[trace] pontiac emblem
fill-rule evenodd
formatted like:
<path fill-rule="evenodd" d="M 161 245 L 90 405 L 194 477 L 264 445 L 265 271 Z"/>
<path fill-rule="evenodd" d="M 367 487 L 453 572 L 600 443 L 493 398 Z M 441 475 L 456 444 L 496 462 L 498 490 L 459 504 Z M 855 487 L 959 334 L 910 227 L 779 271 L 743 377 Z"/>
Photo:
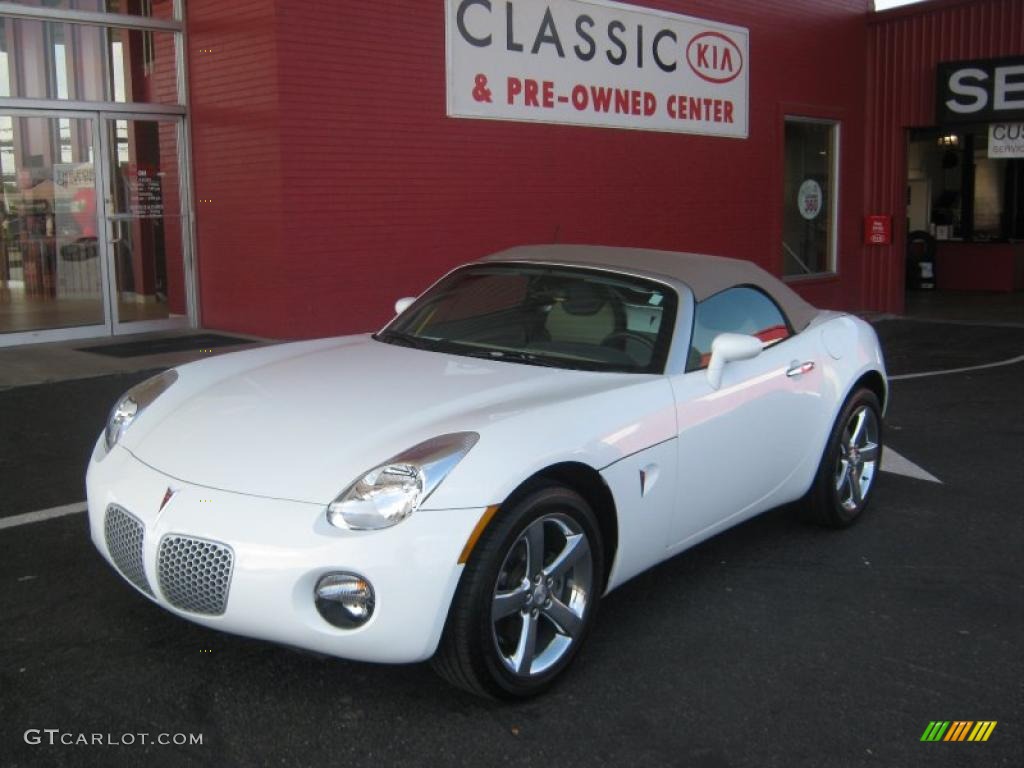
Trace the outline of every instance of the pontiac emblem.
<path fill-rule="evenodd" d="M 158 510 L 158 514 L 162 512 L 165 507 L 176 494 L 179 491 L 175 490 L 174 491 L 171 487 L 167 487 L 162 501 L 160 505 Z"/>

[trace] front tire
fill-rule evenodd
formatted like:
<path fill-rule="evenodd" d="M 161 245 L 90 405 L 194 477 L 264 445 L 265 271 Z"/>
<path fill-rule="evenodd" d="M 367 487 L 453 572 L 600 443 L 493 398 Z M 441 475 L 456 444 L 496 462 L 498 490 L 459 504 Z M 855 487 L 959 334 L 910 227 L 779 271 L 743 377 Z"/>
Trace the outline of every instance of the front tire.
<path fill-rule="evenodd" d="M 569 667 L 592 626 L 603 587 L 604 564 L 600 528 L 587 502 L 573 490 L 559 485 L 542 485 L 520 496 L 500 512 L 481 537 L 466 566 L 452 604 L 439 648 L 431 664 L 451 684 L 479 695 L 511 699 L 529 697 L 543 692 Z"/>
<path fill-rule="evenodd" d="M 859 388 L 850 395 L 838 416 L 827 444 L 813 486 L 802 504 L 804 520 L 828 527 L 841 528 L 851 525 L 862 515 L 870 500 L 877 475 L 880 470 L 883 444 L 883 427 L 880 404 L 876 395 L 868 388 Z"/>

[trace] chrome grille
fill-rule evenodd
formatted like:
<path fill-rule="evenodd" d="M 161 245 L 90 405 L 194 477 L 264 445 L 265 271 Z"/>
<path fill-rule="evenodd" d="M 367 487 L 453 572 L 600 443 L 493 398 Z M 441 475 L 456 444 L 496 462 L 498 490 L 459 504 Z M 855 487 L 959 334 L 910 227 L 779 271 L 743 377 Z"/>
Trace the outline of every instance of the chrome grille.
<path fill-rule="evenodd" d="M 168 534 L 161 539 L 158 556 L 158 570 L 159 588 L 170 604 L 181 610 L 208 615 L 219 615 L 225 612 L 233 565 L 233 552 L 229 546 L 218 542 L 174 534 Z"/>
<path fill-rule="evenodd" d="M 106 511 L 104 522 L 104 535 L 107 549 L 114 563 L 123 576 L 138 588 L 152 597 L 153 593 L 146 577 L 143 562 L 144 526 L 140 520 L 118 505 L 109 505 Z"/>

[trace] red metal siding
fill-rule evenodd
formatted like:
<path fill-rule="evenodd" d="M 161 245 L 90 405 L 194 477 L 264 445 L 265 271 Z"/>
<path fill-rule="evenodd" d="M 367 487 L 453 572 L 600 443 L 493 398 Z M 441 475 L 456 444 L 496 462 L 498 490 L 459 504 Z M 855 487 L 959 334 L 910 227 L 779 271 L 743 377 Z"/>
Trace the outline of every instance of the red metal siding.
<path fill-rule="evenodd" d="M 931 3 L 878 14 L 869 25 L 868 47 L 867 176 L 865 207 L 868 213 L 887 213 L 893 216 L 893 246 L 865 248 L 863 306 L 886 311 L 903 310 L 904 273 L 906 148 L 906 129 L 934 125 L 935 103 L 935 67 L 938 62 L 1024 54 L 1024 2 L 1018 0 L 939 0 Z"/>
<path fill-rule="evenodd" d="M 289 280 L 283 237 L 284 193 L 281 180 L 281 109 L 278 70 L 278 4 L 272 0 L 225 2 L 221 0 L 198 0 L 188 3 L 187 11 L 191 125 L 201 318 L 204 326 L 277 336 L 273 317 L 287 317 L 289 307 L 281 302 L 280 285 Z"/>
<path fill-rule="evenodd" d="M 974 243 L 946 242 L 939 244 L 936 256 L 936 277 L 938 290 L 967 290 L 997 292 L 1024 291 L 1024 243 Z M 984 264 L 986 269 L 978 269 L 978 264 Z"/>
<path fill-rule="evenodd" d="M 394 298 L 418 291 L 451 265 L 515 244 L 554 241 L 633 245 L 708 252 L 751 259 L 776 272 L 781 268 L 782 120 L 789 113 L 842 119 L 840 278 L 802 285 L 800 290 L 821 305 L 856 307 L 860 301 L 864 80 L 867 0 L 658 1 L 646 5 L 750 28 L 750 138 L 745 141 L 649 132 L 455 119 L 445 117 L 444 4 L 381 0 L 375 3 L 277 3 L 276 30 L 266 27 L 269 2 L 257 5 L 258 24 L 238 25 L 238 15 L 252 16 L 253 6 L 192 0 L 189 20 L 197 198 L 216 198 L 200 210 L 199 229 L 204 320 L 208 325 L 276 336 L 299 337 L 375 329 L 390 316 Z M 257 51 L 263 46 L 277 56 L 277 73 L 265 71 L 264 62 L 235 51 Z M 204 58 L 197 48 L 224 48 L 227 55 Z"/>

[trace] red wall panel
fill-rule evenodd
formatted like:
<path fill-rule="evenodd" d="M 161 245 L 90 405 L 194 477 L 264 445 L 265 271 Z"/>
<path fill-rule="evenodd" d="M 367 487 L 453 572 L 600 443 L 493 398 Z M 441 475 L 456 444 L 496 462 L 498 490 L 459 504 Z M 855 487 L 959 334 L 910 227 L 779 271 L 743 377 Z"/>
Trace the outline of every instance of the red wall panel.
<path fill-rule="evenodd" d="M 233 2 L 201 0 L 188 3 L 187 14 L 190 105 L 201 319 L 205 326 L 270 336 L 279 335 L 278 318 L 287 316 L 289 307 L 281 302 L 280 284 L 288 278 L 283 259 L 283 188 L 281 178 L 281 107 L 277 42 L 279 31 L 278 4 L 272 0 Z"/>
<path fill-rule="evenodd" d="M 1024 243 L 978 243 L 943 242 L 938 244 L 936 256 L 936 267 L 937 289 L 942 290 L 964 290 L 997 292 L 1024 291 Z"/>
<path fill-rule="evenodd" d="M 867 179 L 865 211 L 893 215 L 893 245 L 867 248 L 863 266 L 863 306 L 888 311 L 903 310 L 904 271 L 906 160 L 907 128 L 935 125 L 935 66 L 939 62 L 1024 54 L 1024 2 L 1020 0 L 937 0 L 877 14 L 870 20 L 868 42 Z"/>
<path fill-rule="evenodd" d="M 732 0 L 728 2 L 653 0 L 646 5 L 750 28 L 750 136 L 747 141 L 649 132 L 446 118 L 444 20 L 443 2 L 414 3 L 385 0 L 370 4 L 270 3 L 244 4 L 191 0 L 189 18 L 196 197 L 215 199 L 199 206 L 199 254 L 205 325 L 282 337 L 303 337 L 375 329 L 391 315 L 394 298 L 419 291 L 454 264 L 515 244 L 558 241 L 643 246 L 714 253 L 751 259 L 778 273 L 781 266 L 782 126 L 785 113 L 842 119 L 840 278 L 804 284 L 798 289 L 823 306 L 859 307 L 863 272 L 861 238 L 866 0 Z M 275 59 L 276 69 L 257 53 Z"/>

